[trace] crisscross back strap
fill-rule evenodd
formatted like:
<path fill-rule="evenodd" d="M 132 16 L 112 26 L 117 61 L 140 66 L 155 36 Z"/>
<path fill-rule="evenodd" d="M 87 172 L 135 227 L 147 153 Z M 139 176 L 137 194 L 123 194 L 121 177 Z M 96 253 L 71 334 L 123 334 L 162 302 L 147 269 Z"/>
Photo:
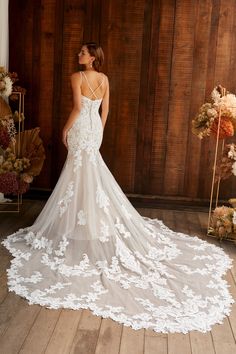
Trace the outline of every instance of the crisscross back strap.
<path fill-rule="evenodd" d="M 94 91 L 92 88 L 87 77 L 83 71 L 81 71 L 82 77 L 84 76 L 87 82 L 89 88 L 92 93 L 92 95 L 93 95 L 97 98 L 98 98 L 95 92 L 103 83 L 104 81 L 104 77 L 102 81 L 96 89 Z"/>

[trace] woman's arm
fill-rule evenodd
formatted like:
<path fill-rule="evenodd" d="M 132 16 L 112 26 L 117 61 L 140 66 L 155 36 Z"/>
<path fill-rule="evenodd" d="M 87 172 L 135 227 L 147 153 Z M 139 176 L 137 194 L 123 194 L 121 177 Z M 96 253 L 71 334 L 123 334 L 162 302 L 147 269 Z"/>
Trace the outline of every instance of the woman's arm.
<path fill-rule="evenodd" d="M 68 147 L 67 142 L 67 133 L 68 131 L 72 126 L 81 109 L 81 77 L 80 73 L 73 73 L 71 76 L 71 82 L 73 97 L 73 108 L 65 125 L 62 132 L 62 138 L 63 144 L 67 147 Z"/>
<path fill-rule="evenodd" d="M 105 127 L 106 122 L 109 110 L 109 82 L 107 76 L 106 78 L 106 90 L 103 99 L 102 104 L 102 108 L 101 117 L 103 128 Z"/>

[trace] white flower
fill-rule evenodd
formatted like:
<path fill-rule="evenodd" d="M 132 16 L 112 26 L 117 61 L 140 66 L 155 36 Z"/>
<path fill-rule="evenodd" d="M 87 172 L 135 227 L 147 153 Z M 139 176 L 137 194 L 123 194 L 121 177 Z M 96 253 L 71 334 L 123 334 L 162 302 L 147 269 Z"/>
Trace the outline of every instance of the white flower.
<path fill-rule="evenodd" d="M 229 93 L 222 97 L 215 87 L 215 89 L 212 91 L 211 96 L 214 102 L 213 106 L 219 111 L 220 108 L 222 113 L 231 115 L 235 120 L 236 118 L 236 96 L 233 94 Z"/>
<path fill-rule="evenodd" d="M 236 211 L 234 211 L 233 216 L 233 221 L 232 219 L 233 223 L 234 224 L 236 225 Z"/>
<path fill-rule="evenodd" d="M 236 160 L 236 151 L 233 143 L 232 145 L 231 143 L 230 148 L 228 153 L 228 157 L 234 160 Z"/>
<path fill-rule="evenodd" d="M 5 74 L 1 75 L 0 76 L 0 96 L 4 97 L 8 97 L 12 92 L 12 89 L 13 83 L 9 76 L 8 76 Z"/>
<path fill-rule="evenodd" d="M 217 117 L 218 113 L 217 112 L 214 108 L 210 108 L 212 109 L 208 109 L 207 112 L 208 117 L 215 117 L 213 118 Z"/>
<path fill-rule="evenodd" d="M 232 172 L 236 177 L 236 161 L 235 161 L 232 166 Z"/>
<path fill-rule="evenodd" d="M 220 102 L 221 96 L 217 89 L 215 87 L 211 94 L 211 96 L 214 102 L 218 104 Z"/>

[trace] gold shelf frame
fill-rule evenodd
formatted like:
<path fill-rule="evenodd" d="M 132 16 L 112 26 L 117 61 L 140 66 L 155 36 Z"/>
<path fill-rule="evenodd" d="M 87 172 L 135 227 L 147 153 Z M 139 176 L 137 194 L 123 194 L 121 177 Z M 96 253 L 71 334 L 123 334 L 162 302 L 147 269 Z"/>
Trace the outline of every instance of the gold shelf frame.
<path fill-rule="evenodd" d="M 212 214 L 213 204 L 215 203 L 215 209 L 218 205 L 219 195 L 221 179 L 220 175 L 215 188 L 216 170 L 219 153 L 222 156 L 224 150 L 225 144 L 225 139 L 222 139 L 220 144 L 219 131 L 220 133 L 220 125 L 222 116 L 222 112 L 220 107 L 219 114 L 216 140 L 215 149 L 214 160 L 212 178 L 209 209 L 208 216 L 207 232 L 207 236 L 213 237 L 217 237 L 212 234 L 210 234 L 210 226 Z M 231 238 L 225 238 L 223 239 L 235 242 L 236 240 L 235 240 Z M 226 95 L 226 90 L 227 89 L 223 88 L 222 96 Z M 214 200 L 214 195 L 215 197 L 215 202 Z M 236 107 L 231 107 L 234 108 Z"/>
<path fill-rule="evenodd" d="M 12 91 L 11 95 L 12 94 L 19 96 L 18 99 L 18 110 L 19 118 L 17 126 L 17 132 L 19 137 L 18 142 L 17 150 L 20 151 L 21 141 L 21 134 L 24 130 L 24 108 L 25 102 L 24 97 L 25 99 L 25 93 L 20 92 L 16 91 Z M 16 201 L 8 202 L 9 201 L 4 202 L 0 202 L 0 213 L 8 213 L 15 212 L 19 213 L 20 211 L 20 207 L 23 203 L 23 201 L 22 194 L 18 193 L 16 197 Z M 10 210 L 9 206 L 14 206 L 16 207 Z M 3 209 L 1 208 L 5 206 L 8 206 L 7 210 L 6 208 Z M 12 198 L 7 198 L 10 199 Z"/>

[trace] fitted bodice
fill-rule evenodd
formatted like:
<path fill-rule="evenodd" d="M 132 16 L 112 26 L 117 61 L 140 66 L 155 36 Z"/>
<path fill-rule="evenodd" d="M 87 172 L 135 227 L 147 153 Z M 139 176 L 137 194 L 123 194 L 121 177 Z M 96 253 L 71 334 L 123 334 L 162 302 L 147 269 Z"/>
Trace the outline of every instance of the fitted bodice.
<path fill-rule="evenodd" d="M 79 164 L 81 151 L 84 150 L 88 153 L 90 160 L 94 163 L 96 163 L 96 157 L 100 147 L 102 141 L 103 133 L 103 128 L 101 118 L 99 113 L 99 109 L 102 99 L 93 100 L 85 96 L 81 95 L 81 109 L 71 128 L 68 132 L 67 140 L 69 153 L 72 154 L 75 162 L 75 164 Z"/>
<path fill-rule="evenodd" d="M 81 110 L 82 112 L 86 112 L 88 113 L 97 111 L 98 112 L 100 106 L 102 101 L 102 97 L 101 99 L 97 99 L 93 100 L 83 95 L 81 95 Z"/>

